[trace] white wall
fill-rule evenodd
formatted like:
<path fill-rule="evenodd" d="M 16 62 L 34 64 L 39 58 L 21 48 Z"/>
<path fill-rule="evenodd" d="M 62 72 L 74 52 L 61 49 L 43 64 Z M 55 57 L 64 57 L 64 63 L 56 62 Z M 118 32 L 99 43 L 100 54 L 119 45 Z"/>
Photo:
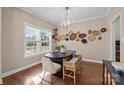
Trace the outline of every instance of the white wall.
<path fill-rule="evenodd" d="M 108 38 L 107 37 L 108 31 L 102 34 L 103 39 L 99 41 L 98 39 L 93 42 L 89 42 L 88 44 L 82 44 L 81 42 L 73 41 L 63 41 L 58 43 L 58 45 L 60 45 L 64 43 L 64 44 L 68 46 L 68 49 L 76 50 L 77 53 L 82 55 L 82 56 L 84 59 L 97 60 L 101 61 L 103 59 L 107 59 L 107 42 Z M 80 31 L 81 33 L 85 32 L 83 33 L 87 33 L 89 29 L 96 30 L 100 30 L 104 25 L 106 28 L 106 18 L 102 18 L 98 19 L 87 21 L 74 24 L 73 27 L 70 28 L 73 32 Z M 63 31 L 61 31 L 63 32 L 59 31 L 59 34 L 68 33 Z"/>
<path fill-rule="evenodd" d="M 115 18 L 119 13 L 120 15 L 120 61 L 123 62 L 124 62 L 124 25 L 123 27 L 124 21 L 124 8 L 122 7 L 123 8 L 119 7 L 115 7 L 117 8 L 111 8 L 111 9 L 107 17 L 107 24 L 109 29 L 108 33 L 109 31 L 108 37 L 110 37 L 111 33 L 110 25 L 112 20 L 114 19 L 112 18 Z M 107 49 L 108 54 L 107 52 L 108 56 L 107 54 L 108 58 L 109 60 L 111 56 L 110 57 L 111 53 L 111 48 L 112 50 L 110 43 L 111 45 L 110 41 L 111 43 L 110 38 L 108 38 L 108 40 L 107 44 L 108 48 L 107 47 L 108 51 Z"/>
<path fill-rule="evenodd" d="M 115 20 L 115 40 L 120 40 L 120 17 L 117 17 Z"/>
<path fill-rule="evenodd" d="M 15 69 L 26 65 L 31 64 L 40 60 L 41 56 L 42 55 L 38 55 L 30 58 L 24 58 L 24 24 L 25 22 L 28 23 L 35 25 L 36 25 L 52 30 L 52 29 L 54 26 L 40 19 L 17 8 L 2 8 L 2 73 L 4 73 Z"/>

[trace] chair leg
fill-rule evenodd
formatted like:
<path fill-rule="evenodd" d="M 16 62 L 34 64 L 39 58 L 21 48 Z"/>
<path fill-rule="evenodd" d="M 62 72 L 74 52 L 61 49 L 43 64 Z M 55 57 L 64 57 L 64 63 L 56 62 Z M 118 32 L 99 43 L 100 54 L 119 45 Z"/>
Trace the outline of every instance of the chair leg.
<path fill-rule="evenodd" d="M 55 82 L 59 79 L 58 78 L 57 76 L 56 79 L 53 79 L 54 74 L 53 76 L 52 74 L 52 82 L 51 83 L 52 85 L 56 83 Z"/>
<path fill-rule="evenodd" d="M 74 84 L 76 83 L 76 75 L 75 74 L 76 74 L 74 70 Z"/>
<path fill-rule="evenodd" d="M 42 81 L 44 78 L 46 72 L 44 70 L 43 76 L 41 82 L 42 84 Z"/>
<path fill-rule="evenodd" d="M 53 85 L 57 80 L 58 79 L 57 77 L 54 81 L 53 79 L 53 75 L 51 73 L 51 80 L 53 81 L 50 82 L 44 79 L 44 77 L 46 73 L 44 70 L 43 76 L 41 82 L 41 84 L 43 80 Z"/>
<path fill-rule="evenodd" d="M 43 77 L 44 79 L 44 76 L 46 72 L 44 72 Z"/>
<path fill-rule="evenodd" d="M 65 71 L 64 73 L 65 69 L 64 71 L 64 65 L 63 68 L 63 81 L 65 79 L 64 75 Z"/>

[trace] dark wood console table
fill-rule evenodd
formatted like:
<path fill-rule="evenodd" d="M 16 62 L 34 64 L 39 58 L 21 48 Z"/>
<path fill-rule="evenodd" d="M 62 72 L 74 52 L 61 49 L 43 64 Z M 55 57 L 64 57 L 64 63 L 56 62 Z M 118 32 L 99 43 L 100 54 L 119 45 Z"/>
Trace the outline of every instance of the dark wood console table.
<path fill-rule="evenodd" d="M 111 62 L 112 64 L 112 61 L 104 60 L 103 61 L 103 85 L 124 85 L 124 75 L 119 74 L 117 70 L 114 70 L 116 69 L 112 66 Z"/>

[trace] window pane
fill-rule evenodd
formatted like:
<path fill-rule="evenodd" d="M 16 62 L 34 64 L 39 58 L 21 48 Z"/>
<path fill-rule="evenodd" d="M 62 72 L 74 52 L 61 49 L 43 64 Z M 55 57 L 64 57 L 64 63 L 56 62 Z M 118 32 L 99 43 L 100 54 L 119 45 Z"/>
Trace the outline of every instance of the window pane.
<path fill-rule="evenodd" d="M 49 47 L 50 43 L 48 42 L 42 42 L 41 45 L 41 51 L 46 52 L 48 52 L 50 49 L 50 45 Z"/>
<path fill-rule="evenodd" d="M 28 26 L 26 26 L 26 40 L 28 41 L 32 41 L 36 40 L 36 33 L 33 28 L 32 28 Z"/>
<path fill-rule="evenodd" d="M 49 38 L 50 36 L 49 32 L 43 31 L 41 31 L 41 40 L 44 41 L 49 41 L 51 39 Z"/>
<path fill-rule="evenodd" d="M 25 52 L 25 56 L 35 55 L 38 54 L 49 51 L 50 50 L 51 42 L 50 44 L 51 38 L 50 39 L 51 33 L 47 31 L 39 29 L 40 28 L 36 28 L 31 26 L 26 26 L 25 35 L 25 42 L 26 40 L 25 44 L 26 42 Z"/>
<path fill-rule="evenodd" d="M 34 49 L 34 47 L 33 42 L 27 42 L 26 47 L 26 55 L 33 55 Z"/>
<path fill-rule="evenodd" d="M 36 54 L 42 53 L 41 52 L 40 48 L 41 44 L 40 43 L 42 42 L 36 42 L 35 51 Z"/>

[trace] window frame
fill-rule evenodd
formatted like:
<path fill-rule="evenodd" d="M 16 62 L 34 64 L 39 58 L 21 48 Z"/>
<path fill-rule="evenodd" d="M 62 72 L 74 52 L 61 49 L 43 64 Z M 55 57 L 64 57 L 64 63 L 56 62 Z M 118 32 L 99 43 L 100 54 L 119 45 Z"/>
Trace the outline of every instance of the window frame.
<path fill-rule="evenodd" d="M 23 42 L 24 46 L 24 51 L 23 55 L 24 53 L 24 58 L 28 58 L 40 55 L 48 52 L 52 50 L 52 30 L 48 29 L 45 28 L 40 26 L 28 23 L 24 23 L 24 38 L 23 36 L 24 40 L 24 44 Z M 26 55 L 26 46 L 27 42 L 25 41 L 27 41 L 25 36 L 26 34 L 26 26 L 32 27 L 37 29 L 44 30 L 50 33 L 50 38 L 49 36 L 50 40 L 48 41 L 46 41 L 46 40 L 42 42 L 49 42 L 50 46 L 49 44 L 49 50 L 44 52 L 37 53 L 33 53 L 30 55 Z M 32 42 L 34 42 L 33 40 Z M 37 42 L 37 41 L 36 40 L 36 42 Z"/>

